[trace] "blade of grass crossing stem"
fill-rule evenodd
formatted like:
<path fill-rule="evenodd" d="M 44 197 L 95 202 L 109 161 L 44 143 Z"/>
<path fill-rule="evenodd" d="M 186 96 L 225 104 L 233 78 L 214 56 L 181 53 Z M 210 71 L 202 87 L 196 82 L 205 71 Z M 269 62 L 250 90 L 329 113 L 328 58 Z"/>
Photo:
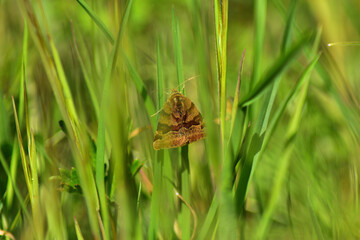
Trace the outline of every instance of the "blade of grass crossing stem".
<path fill-rule="evenodd" d="M 24 110 L 23 112 L 24 106 L 24 82 L 26 82 L 27 57 L 28 39 L 28 30 L 27 25 L 25 20 L 24 22 L 24 29 L 22 59 L 22 63 L 20 69 L 20 77 L 19 100 L 19 110 L 18 108 L 19 116 L 19 121 L 20 125 L 21 125 L 23 118 Z M 16 138 L 14 138 L 11 158 L 10 171 L 11 175 L 8 176 L 7 187 L 6 202 L 8 207 L 10 207 L 12 203 L 14 190 L 12 182 L 12 179 L 16 179 L 17 168 L 18 164 L 18 151 L 17 147 L 18 147 Z M 6 126 L 5 124 L 2 126 Z"/>
<path fill-rule="evenodd" d="M 37 163 L 38 159 L 37 158 L 35 141 L 33 133 L 30 127 L 30 122 L 28 109 L 27 90 L 26 86 L 26 82 L 24 82 L 24 93 L 23 91 L 24 98 L 25 118 L 27 135 L 28 149 L 28 155 L 30 170 L 31 183 L 32 187 L 29 195 L 30 197 L 30 201 L 32 209 L 32 214 L 34 222 L 36 222 L 35 230 L 36 232 L 36 236 L 42 239 L 44 236 L 44 223 L 41 210 L 40 208 L 41 204 L 40 202 L 39 187 L 38 175 L 37 168 L 38 170 Z"/>
<path fill-rule="evenodd" d="M 75 52 L 77 56 L 78 60 L 80 64 L 81 70 L 82 70 L 86 85 L 88 89 L 90 96 L 95 112 L 97 118 L 99 118 L 99 104 L 95 91 L 94 84 L 91 83 L 90 77 L 86 69 L 85 64 L 78 48 L 77 42 L 76 41 L 75 32 L 71 21 L 72 32 L 73 34 L 73 39 Z"/>
<path fill-rule="evenodd" d="M 162 171 L 163 173 L 162 165 L 164 161 L 164 150 L 159 150 L 155 152 L 155 159 L 153 163 L 153 180 L 154 178 L 153 191 L 151 201 L 150 224 L 148 234 L 148 239 L 157 239 L 157 235 L 159 226 L 160 213 L 161 205 L 160 199 L 162 190 L 163 189 L 162 184 L 163 184 L 162 179 Z M 157 40 L 156 51 L 157 49 L 157 109 L 161 109 L 164 101 L 162 95 L 163 97 L 163 72 L 161 60 L 159 40 Z M 159 117 L 157 115 L 157 120 Z"/>
<path fill-rule="evenodd" d="M 149 116 L 150 116 L 156 112 L 155 109 L 154 104 L 147 92 L 146 88 L 143 81 L 130 61 L 127 56 L 125 52 L 123 52 L 123 56 L 128 69 L 131 77 L 133 79 L 136 89 L 143 99 L 147 111 Z M 152 118 L 150 119 L 153 129 L 156 127 L 156 118 Z"/>
<path fill-rule="evenodd" d="M 75 229 L 76 235 L 78 240 L 84 240 L 84 238 L 81 232 L 81 231 L 80 227 L 76 218 L 74 218 Z"/>
<path fill-rule="evenodd" d="M 20 126 L 18 120 L 18 118 L 16 110 L 15 101 L 13 97 L 12 96 L 12 100 L 15 120 L 17 132 L 18 139 L 20 151 L 20 155 L 21 157 L 22 163 L 25 179 L 28 189 L 29 192 L 32 192 L 32 187 L 30 181 L 31 179 L 30 168 L 27 161 L 26 156 L 26 154 L 23 146 L 23 142 L 20 130 Z"/>
<path fill-rule="evenodd" d="M 243 66 L 245 54 L 245 48 L 244 50 L 241 59 L 239 70 L 239 73 L 238 80 L 234 95 L 234 100 L 232 108 L 231 123 L 229 141 L 230 141 L 232 134 L 234 126 L 237 113 L 237 109 L 238 111 L 237 105 L 239 101 L 239 95 L 241 82 L 241 78 Z"/>
<path fill-rule="evenodd" d="M 275 174 L 273 186 L 271 193 L 270 199 L 266 207 L 263 215 L 258 226 L 258 231 L 256 231 L 256 239 L 264 239 L 271 224 L 271 218 L 274 212 L 277 205 L 278 200 L 281 194 L 290 162 L 290 158 L 295 145 L 295 138 L 300 126 L 302 111 L 306 101 L 308 88 L 310 81 L 310 72 L 305 71 L 305 75 L 306 79 L 302 88 L 299 92 L 299 97 L 296 106 L 295 112 L 290 120 L 290 122 L 285 139 L 286 139 L 286 143 L 282 152 L 283 153 L 279 160 L 277 170 Z M 314 59 L 313 64 L 315 64 L 318 58 L 318 56 Z M 313 68 L 312 64 L 308 65 Z"/>
<path fill-rule="evenodd" d="M 183 67 L 182 58 L 182 54 L 181 41 L 179 23 L 177 18 L 175 14 L 174 7 L 172 10 L 172 25 L 173 39 L 174 57 L 176 66 L 177 78 L 178 82 L 177 85 L 180 86 L 184 83 Z"/>
<path fill-rule="evenodd" d="M 32 175 L 31 171 L 32 169 L 30 165 L 31 165 L 31 159 L 29 162 L 27 159 L 23 144 L 18 117 L 16 109 L 15 102 L 14 98 L 12 96 L 12 101 L 14 113 L 15 121 L 17 132 L 21 158 L 26 182 L 29 194 L 29 196 L 33 194 Z M 33 223 L 37 220 L 38 220 L 37 216 L 39 216 L 37 210 L 37 208 L 34 208 L 34 204 L 37 199 L 34 200 L 33 195 L 31 198 L 30 196 L 30 200 L 32 211 L 32 219 L 30 222 L 31 228 L 33 231 L 34 237 L 41 237 L 41 232 L 39 228 L 41 228 L 41 222 L 38 224 L 33 225 Z"/>
<path fill-rule="evenodd" d="M 258 118 L 252 137 L 250 137 L 251 141 L 245 143 L 250 145 L 248 149 L 248 154 L 245 155 L 244 165 L 241 171 L 240 180 L 238 185 L 235 191 L 235 197 L 237 205 L 237 212 L 239 215 L 243 208 L 249 184 L 251 180 L 259 158 L 260 160 L 261 154 L 257 152 L 264 148 L 263 144 L 264 134 L 267 128 L 269 118 L 274 100 L 277 93 L 278 88 L 281 78 L 281 72 L 275 76 L 272 84 L 270 84 L 270 89 L 266 92 Z M 285 28 L 281 52 L 281 56 L 285 55 L 288 46 L 291 39 L 293 17 L 294 17 L 293 11 L 294 7 L 290 12 Z"/>
<path fill-rule="evenodd" d="M 17 197 L 20 204 L 22 210 L 25 216 L 29 222 L 32 222 L 31 219 L 30 215 L 25 204 L 25 202 L 21 195 L 21 194 L 16 184 L 15 179 L 13 176 L 10 170 L 4 157 L 0 151 L 0 161 L 6 174 L 8 175 L 8 179 L 10 179 L 10 184 L 11 184 L 16 196 Z"/>
<path fill-rule="evenodd" d="M 286 53 L 278 58 L 266 74 L 261 78 L 256 86 L 240 101 L 239 106 L 240 107 L 246 106 L 252 103 L 260 96 L 264 93 L 266 88 L 275 80 L 277 76 L 283 72 L 289 66 L 292 61 L 300 52 L 305 45 L 309 43 L 310 39 L 307 35 L 293 45 Z"/>
<path fill-rule="evenodd" d="M 288 104 L 293 97 L 298 92 L 300 88 L 309 76 L 318 61 L 320 57 L 320 54 L 314 57 L 314 58 L 307 67 L 302 74 L 300 78 L 286 98 L 282 103 L 278 109 L 274 114 L 274 116 L 272 120 L 269 125 L 268 129 L 265 135 L 263 146 L 261 153 L 262 155 L 263 150 L 266 149 L 266 148 L 271 136 L 275 129 Z"/>
<path fill-rule="evenodd" d="M 115 44 L 111 54 L 109 64 L 106 71 L 105 81 L 104 83 L 100 108 L 100 114 L 98 126 L 97 150 L 96 155 L 96 181 L 101 207 L 101 212 L 103 220 L 104 226 L 105 235 L 105 239 L 110 239 L 110 222 L 107 203 L 107 199 L 105 189 L 104 175 L 105 171 L 104 167 L 106 154 L 105 153 L 105 134 L 106 136 L 105 120 L 104 118 L 110 89 L 110 79 L 114 72 L 118 56 L 119 49 L 121 44 L 124 30 L 128 20 L 132 5 L 132 0 L 129 0 L 128 4 L 123 17 Z"/>
<path fill-rule="evenodd" d="M 311 73 L 312 70 L 316 64 L 321 54 L 317 54 L 319 55 L 315 56 L 308 66 L 304 71 L 299 80 L 290 92 L 288 96 L 281 105 L 275 113 L 273 118 L 270 123 L 265 135 L 263 145 L 261 149 L 259 154 L 258 159 L 261 159 L 263 153 L 265 149 L 266 149 L 270 139 L 278 123 L 280 118 L 285 110 L 286 107 L 289 102 L 302 85 L 304 81 L 308 78 Z M 313 55 L 315 55 L 315 52 L 319 45 L 321 37 L 321 31 L 320 29 L 317 33 L 313 46 Z M 287 44 L 283 44 L 282 46 L 286 47 Z M 290 13 L 290 17 L 293 17 L 292 13 Z M 283 38 L 286 39 L 290 39 L 288 38 Z"/>
<path fill-rule="evenodd" d="M 122 52 L 124 58 L 130 74 L 133 80 L 135 85 L 138 92 L 142 97 L 149 115 L 152 115 L 155 111 L 154 107 L 154 103 L 152 102 L 144 83 L 140 76 L 136 71 L 134 67 L 131 63 L 125 52 Z M 95 22 L 99 28 L 104 34 L 110 42 L 112 44 L 114 44 L 114 38 L 109 30 L 106 26 L 101 20 L 91 9 L 83 0 L 77 0 L 79 3 L 83 8 Z M 152 121 L 152 124 L 154 124 L 154 121 Z"/>
<path fill-rule="evenodd" d="M 101 20 L 92 10 L 87 4 L 85 1 L 81 0 L 77 0 L 77 1 L 81 6 L 88 14 L 96 24 L 110 42 L 112 44 L 114 44 L 115 41 L 114 38 L 112 34 L 106 26 Z"/>
<path fill-rule="evenodd" d="M 216 194 L 215 194 L 210 207 L 208 211 L 207 215 L 204 222 L 199 234 L 198 237 L 199 240 L 208 239 L 206 238 L 211 235 L 210 234 L 211 227 L 214 223 L 214 220 L 218 220 L 216 218 L 216 214 L 219 206 L 219 202 L 217 198 Z"/>

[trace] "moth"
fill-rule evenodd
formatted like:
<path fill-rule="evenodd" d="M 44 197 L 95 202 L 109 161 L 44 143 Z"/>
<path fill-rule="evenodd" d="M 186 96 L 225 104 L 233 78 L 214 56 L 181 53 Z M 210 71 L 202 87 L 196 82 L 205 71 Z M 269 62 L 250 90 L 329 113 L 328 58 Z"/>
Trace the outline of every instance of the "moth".
<path fill-rule="evenodd" d="M 202 115 L 192 101 L 176 90 L 173 90 L 171 95 L 164 105 L 160 113 L 158 124 L 153 143 L 153 148 L 157 150 L 169 148 L 175 148 L 184 146 L 192 142 L 202 139 L 206 136 L 204 126 Z"/>

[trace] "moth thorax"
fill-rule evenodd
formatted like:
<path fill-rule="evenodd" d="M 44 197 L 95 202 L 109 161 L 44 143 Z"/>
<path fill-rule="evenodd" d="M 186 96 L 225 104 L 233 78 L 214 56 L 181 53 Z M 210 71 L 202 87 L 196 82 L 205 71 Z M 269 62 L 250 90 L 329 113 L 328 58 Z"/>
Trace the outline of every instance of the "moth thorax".
<path fill-rule="evenodd" d="M 186 113 L 184 101 L 180 98 L 179 97 L 175 97 L 173 100 L 173 113 L 174 117 L 178 118 L 182 118 L 184 117 Z"/>

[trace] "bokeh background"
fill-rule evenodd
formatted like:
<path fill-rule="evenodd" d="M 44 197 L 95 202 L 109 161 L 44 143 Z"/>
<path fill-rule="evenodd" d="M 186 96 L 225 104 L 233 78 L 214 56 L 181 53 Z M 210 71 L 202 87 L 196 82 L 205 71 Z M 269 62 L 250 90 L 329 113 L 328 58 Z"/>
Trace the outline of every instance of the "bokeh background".
<path fill-rule="evenodd" d="M 0 0 L 0 239 L 226 239 L 360 239 L 359 197 L 360 85 L 360 2 L 356 0 L 307 1 L 303 0 L 237 0 L 221 1 L 187 0 L 181 1 L 169 0 L 85 0 Z M 191 99 L 203 115 L 208 137 L 180 149 L 154 151 L 152 144 L 159 112 L 173 89 L 177 89 Z"/>

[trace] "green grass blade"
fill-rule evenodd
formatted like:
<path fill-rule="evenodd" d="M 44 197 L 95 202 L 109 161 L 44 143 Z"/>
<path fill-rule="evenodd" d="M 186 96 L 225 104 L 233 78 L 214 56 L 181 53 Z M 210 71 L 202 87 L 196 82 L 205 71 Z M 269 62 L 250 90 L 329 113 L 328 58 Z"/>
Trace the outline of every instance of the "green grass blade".
<path fill-rule="evenodd" d="M 127 56 L 125 52 L 123 52 L 123 56 L 131 77 L 133 80 L 138 93 L 140 94 L 145 104 L 145 106 L 149 116 L 153 115 L 156 111 L 155 110 L 154 104 L 150 97 L 146 88 L 143 81 L 140 76 L 137 72 L 135 68 L 130 61 Z M 151 123 L 153 128 L 155 128 L 156 124 L 155 118 L 151 118 Z"/>
<path fill-rule="evenodd" d="M 133 80 L 135 85 L 138 92 L 144 100 L 145 106 L 148 111 L 149 115 L 152 115 L 155 111 L 154 107 L 154 103 L 152 102 L 144 83 L 140 76 L 131 62 L 124 51 L 123 50 L 122 54 L 130 74 Z M 97 15 L 93 12 L 89 6 L 82 0 L 77 0 L 79 3 L 94 21 L 100 29 L 110 42 L 113 45 L 115 40 L 110 31 Z M 154 128 L 154 121 L 152 121 L 152 125 Z"/>
<path fill-rule="evenodd" d="M 72 27 L 73 39 L 75 52 L 76 54 L 82 70 L 86 85 L 88 89 L 90 96 L 95 112 L 97 118 L 99 118 L 99 103 L 95 92 L 94 85 L 91 83 L 89 74 L 88 73 L 86 69 L 85 64 L 82 57 L 81 56 L 76 40 L 75 33 L 73 26 Z"/>
<path fill-rule="evenodd" d="M 182 54 L 181 39 L 179 23 L 173 8 L 172 13 L 172 24 L 173 40 L 174 56 L 176 67 L 178 86 L 182 89 L 182 93 L 185 94 L 183 63 Z M 185 147 L 181 147 L 181 166 L 178 174 L 180 177 L 180 187 L 181 185 L 180 193 L 183 198 L 187 202 L 191 205 L 190 192 L 190 170 L 188 152 L 188 146 L 183 146 Z M 182 239 L 190 239 L 191 235 L 191 213 L 189 209 L 185 203 L 181 203 L 181 211 L 179 214 L 178 219 L 181 232 Z M 179 86 L 183 86 L 182 88 Z"/>
<path fill-rule="evenodd" d="M 74 220 L 75 228 L 77 239 L 80 240 L 84 240 L 84 238 L 81 232 L 81 230 L 77 220 L 76 219 L 75 217 Z"/>
<path fill-rule="evenodd" d="M 28 29 L 26 21 L 24 21 L 24 34 L 23 39 L 22 58 L 22 62 L 20 70 L 20 75 L 19 102 L 19 110 L 18 108 L 19 116 L 19 122 L 21 126 L 21 124 L 23 120 L 24 108 L 24 82 L 26 82 L 27 57 L 28 41 Z M 18 163 L 18 154 L 17 143 L 16 145 L 17 140 L 15 139 L 14 138 L 12 152 L 10 169 L 11 175 L 8 176 L 7 190 L 6 201 L 8 207 L 10 207 L 12 203 L 13 195 L 14 191 L 12 181 L 12 179 L 16 179 L 17 172 L 16 171 Z M 2 126 L 7 126 L 7 123 L 3 123 Z"/>
<path fill-rule="evenodd" d="M 252 80 L 250 83 L 250 87 L 251 87 L 258 83 L 260 77 L 261 67 L 261 63 L 264 41 L 265 37 L 266 16 L 267 6 L 267 0 L 256 0 L 255 3 L 255 31 L 254 50 L 254 54 L 253 73 Z"/>
<path fill-rule="evenodd" d="M 290 4 L 289 15 L 287 19 L 284 33 L 281 48 L 281 54 L 284 55 L 285 53 L 289 48 L 293 31 L 294 20 L 296 3 L 297 3 L 297 0 L 292 0 Z"/>
<path fill-rule="evenodd" d="M 114 44 L 114 38 L 112 34 L 106 26 L 102 21 L 92 10 L 87 4 L 85 1 L 81 0 L 77 0 L 77 1 L 80 5 L 88 14 L 96 24 L 110 42 L 112 44 Z"/>
<path fill-rule="evenodd" d="M 277 76 L 283 73 L 285 69 L 289 66 L 292 61 L 300 52 L 305 45 L 309 43 L 310 39 L 309 37 L 305 37 L 300 40 L 291 47 L 284 55 L 280 56 L 278 60 L 274 63 L 268 72 L 261 78 L 256 86 L 239 102 L 239 107 L 247 106 L 254 102 L 257 98 L 263 94 L 268 86 L 275 80 Z"/>
<path fill-rule="evenodd" d="M 179 170 L 180 171 L 181 187 L 181 195 L 186 202 L 191 203 L 191 199 L 190 196 L 191 192 L 190 185 L 190 168 L 188 152 L 188 145 L 181 147 L 181 166 Z M 191 235 L 191 214 L 189 209 L 184 202 L 181 207 L 181 211 L 178 218 L 180 227 L 181 229 L 181 233 L 182 239 L 190 239 Z"/>
<path fill-rule="evenodd" d="M 261 152 L 264 148 L 263 142 L 264 134 L 267 129 L 267 127 L 271 111 L 279 85 L 281 78 L 281 72 L 279 75 L 275 77 L 272 84 L 270 84 L 270 89 L 266 91 L 265 95 L 256 124 L 254 132 L 249 135 L 251 140 L 246 142 L 243 147 L 243 149 L 248 149 L 245 155 L 244 164 L 240 174 L 240 179 L 235 191 L 235 201 L 237 204 L 237 211 L 238 215 L 242 211 L 247 193 L 249 184 L 255 171 L 258 160 L 261 159 Z M 281 51 L 280 60 L 282 56 L 286 56 L 286 53 L 289 52 L 287 48 L 290 44 L 292 29 L 292 23 L 294 17 L 293 10 L 291 10 L 286 23 Z M 263 204 L 260 201 L 259 204 Z"/>
<path fill-rule="evenodd" d="M 244 61 L 245 55 L 245 49 L 244 49 L 241 60 L 240 64 L 238 80 L 234 95 L 234 100 L 232 108 L 231 119 L 230 135 L 229 140 L 231 139 L 231 136 L 234 128 L 236 116 L 237 116 L 237 112 L 238 108 L 237 107 L 239 100 L 240 87 L 241 83 L 241 78 Z"/>
<path fill-rule="evenodd" d="M 174 9 L 172 9 L 172 24 L 173 40 L 174 56 L 176 67 L 178 84 L 179 88 L 184 82 L 183 66 L 181 42 L 180 33 L 179 23 L 177 17 L 176 17 Z"/>
<path fill-rule="evenodd" d="M 320 57 L 319 53 L 309 64 L 302 74 L 300 78 L 288 95 L 284 100 L 281 105 L 274 114 L 274 116 L 272 120 L 269 125 L 268 129 L 265 136 L 262 151 L 266 148 L 275 129 L 278 124 L 280 119 L 284 112 L 288 104 L 293 97 L 299 90 L 303 84 L 309 77 L 313 69 L 316 65 Z"/>
<path fill-rule="evenodd" d="M 162 107 L 164 103 L 164 97 L 163 99 L 164 89 L 163 68 L 161 58 L 160 50 L 160 46 L 159 39 L 157 39 L 156 49 L 157 57 L 157 105 L 156 105 L 158 110 L 160 110 Z"/>
<path fill-rule="evenodd" d="M 44 22 L 47 39 L 43 36 L 40 28 L 39 21 L 30 2 L 26 0 L 22 0 L 19 4 L 21 10 L 29 25 L 30 32 L 33 40 L 38 50 L 47 75 L 57 102 L 70 134 L 70 137 L 76 147 L 72 149 L 77 161 L 76 162 L 85 199 L 88 207 L 89 219 L 93 233 L 97 236 L 99 235 L 99 228 L 95 209 L 98 209 L 99 204 L 96 192 L 96 188 L 91 167 L 86 160 L 88 159 L 87 152 L 84 148 L 84 144 L 81 137 L 84 131 L 80 127 L 78 118 L 75 109 L 73 100 L 60 59 L 59 54 L 51 37 L 43 9 L 41 4 L 39 5 L 43 24 Z"/>
<path fill-rule="evenodd" d="M 157 239 L 157 235 L 160 227 L 160 211 L 159 211 L 161 204 L 161 194 L 163 187 L 162 174 L 163 176 L 164 150 L 160 150 L 155 152 L 155 159 L 153 163 L 153 191 L 151 201 L 150 224 L 148 234 L 148 239 Z M 157 54 L 157 108 L 161 109 L 164 103 L 163 94 L 164 89 L 163 88 L 164 83 L 163 82 L 163 69 L 161 60 L 159 40 L 157 40 L 156 50 Z M 159 117 L 157 115 L 157 120 Z"/>
<path fill-rule="evenodd" d="M 199 233 L 198 238 L 200 240 L 206 239 L 210 234 L 211 232 L 211 227 L 213 224 L 216 219 L 217 221 L 217 218 L 216 213 L 218 212 L 219 202 L 215 194 L 210 207 L 207 213 L 207 215 L 204 222 L 202 227 Z"/>
<path fill-rule="evenodd" d="M 264 239 L 269 228 L 271 224 L 271 218 L 274 212 L 284 184 L 286 179 L 286 175 L 288 171 L 289 166 L 292 153 L 295 146 L 295 137 L 297 133 L 300 126 L 302 111 L 306 101 L 311 71 L 320 56 L 318 54 L 311 63 L 304 73 L 305 82 L 302 88 L 299 93 L 299 98 L 297 103 L 295 112 L 292 117 L 289 125 L 287 130 L 286 139 L 286 143 L 283 150 L 283 153 L 279 160 L 275 178 L 274 179 L 273 187 L 271 191 L 271 195 L 268 203 L 266 207 L 263 215 L 260 221 L 256 235 L 256 239 Z"/>
<path fill-rule="evenodd" d="M 9 180 L 10 178 L 10 183 L 20 204 L 22 210 L 25 216 L 30 223 L 31 220 L 32 222 L 31 217 L 27 209 L 24 199 L 23 199 L 14 179 L 12 174 L 2 153 L 0 151 L 0 161 L 2 165 L 3 168 L 8 176 Z"/>
<path fill-rule="evenodd" d="M 107 199 L 105 188 L 105 181 L 104 183 L 105 175 L 104 176 L 105 170 L 104 168 L 106 155 L 105 152 L 105 138 L 106 134 L 105 121 L 104 117 L 105 115 L 106 107 L 108 104 L 108 99 L 110 88 L 110 80 L 114 72 L 117 60 L 119 50 L 122 40 L 124 29 L 128 21 L 133 1 L 129 0 L 128 4 L 123 17 L 115 44 L 111 54 L 110 59 L 105 78 L 100 109 L 100 116 L 98 126 L 97 150 L 96 155 L 96 182 L 98 190 L 101 207 L 101 211 L 104 224 L 105 236 L 106 239 L 110 239 L 110 221 L 108 212 Z"/>

